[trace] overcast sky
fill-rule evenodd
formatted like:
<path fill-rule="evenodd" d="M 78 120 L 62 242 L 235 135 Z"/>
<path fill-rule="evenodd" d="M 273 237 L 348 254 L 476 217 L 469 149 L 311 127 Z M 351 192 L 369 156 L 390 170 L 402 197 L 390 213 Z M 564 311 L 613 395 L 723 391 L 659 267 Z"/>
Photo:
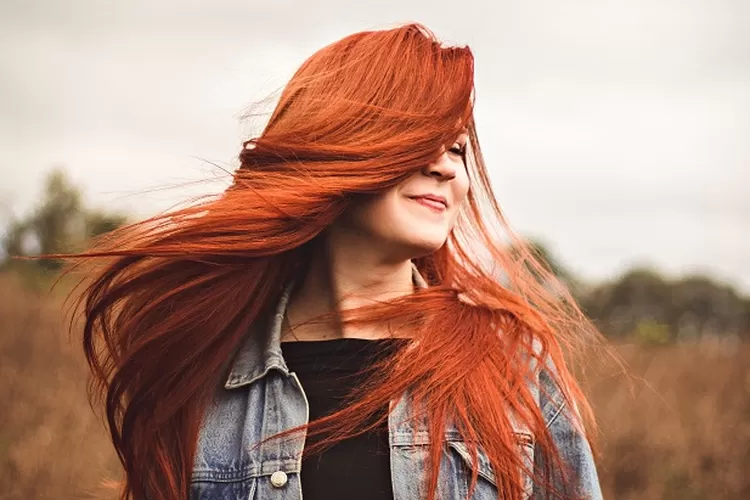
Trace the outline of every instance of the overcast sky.
<path fill-rule="evenodd" d="M 283 85 L 302 61 L 319 48 L 352 32 L 412 21 L 423 22 L 446 42 L 470 45 L 476 57 L 477 120 L 480 139 L 501 206 L 518 232 L 543 238 L 569 267 L 587 279 L 611 278 L 633 265 L 651 265 L 671 276 L 697 272 L 709 273 L 750 293 L 750 2 L 746 0 L 581 0 L 387 1 L 376 5 L 340 0 L 297 1 L 77 0 L 0 0 L 0 223 L 28 211 L 39 194 L 44 174 L 55 165 L 64 166 L 92 204 L 148 215 L 201 192 L 216 192 L 223 184 L 214 182 L 197 188 L 153 191 L 167 185 L 217 176 L 205 159 L 233 169 L 242 141 L 252 129 L 239 119 L 247 105 Z"/>

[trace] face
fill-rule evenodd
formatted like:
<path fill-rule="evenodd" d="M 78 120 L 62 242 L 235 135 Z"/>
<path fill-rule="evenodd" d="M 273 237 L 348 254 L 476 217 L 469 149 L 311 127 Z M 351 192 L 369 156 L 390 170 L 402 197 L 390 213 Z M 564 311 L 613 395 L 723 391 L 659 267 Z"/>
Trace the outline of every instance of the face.
<path fill-rule="evenodd" d="M 465 164 L 465 154 L 468 135 L 463 132 L 449 149 L 445 150 L 437 160 L 401 183 L 377 196 L 351 207 L 346 217 L 346 223 L 361 234 L 372 237 L 374 244 L 386 245 L 396 251 L 408 253 L 410 258 L 432 253 L 444 244 L 456 220 L 459 210 L 469 191 L 469 180 Z"/>

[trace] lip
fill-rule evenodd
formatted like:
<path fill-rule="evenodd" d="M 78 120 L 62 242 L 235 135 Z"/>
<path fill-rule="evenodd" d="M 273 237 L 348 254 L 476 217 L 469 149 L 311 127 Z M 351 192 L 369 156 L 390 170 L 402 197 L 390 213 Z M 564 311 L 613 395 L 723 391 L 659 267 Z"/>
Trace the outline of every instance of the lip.
<path fill-rule="evenodd" d="M 423 195 L 408 196 L 410 198 L 415 200 L 424 199 L 429 200 L 440 203 L 446 208 L 448 208 L 448 204 L 446 198 L 442 196 L 433 194 L 425 194 Z"/>

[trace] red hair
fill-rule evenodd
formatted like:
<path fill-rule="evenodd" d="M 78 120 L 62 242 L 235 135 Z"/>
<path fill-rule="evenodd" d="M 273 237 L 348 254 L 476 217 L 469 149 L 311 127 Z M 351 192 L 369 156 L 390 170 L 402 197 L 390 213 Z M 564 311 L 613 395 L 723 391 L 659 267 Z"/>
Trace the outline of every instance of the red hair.
<path fill-rule="evenodd" d="M 467 47 L 443 47 L 428 29 L 414 23 L 393 29 L 355 33 L 322 49 L 306 60 L 288 83 L 262 134 L 244 143 L 231 187 L 216 197 L 115 230 L 87 252 L 71 256 L 89 263 L 104 261 L 78 299 L 84 315 L 83 346 L 93 374 L 92 400 L 102 397 L 113 443 L 127 474 L 121 498 L 163 500 L 187 497 L 204 402 L 223 385 L 229 364 L 252 323 L 268 312 L 289 280 L 306 272 L 311 248 L 353 201 L 392 187 L 439 157 L 441 146 L 451 143 L 465 126 L 471 141 L 466 162 L 472 187 L 448 241 L 439 251 L 413 261 L 431 286 L 412 295 L 347 314 L 347 321 L 382 321 L 386 317 L 416 340 L 414 349 L 403 350 L 385 362 L 347 408 L 309 425 L 308 432 L 327 433 L 320 447 L 365 430 L 377 410 L 408 388 L 429 422 L 431 438 L 430 499 L 435 496 L 445 422 L 452 418 L 468 443 L 480 443 L 495 468 L 501 498 L 521 499 L 523 486 L 518 470 L 522 464 L 514 440 L 511 416 L 526 425 L 536 437 L 540 449 L 549 456 L 558 456 L 529 383 L 541 367 L 555 364 L 554 375 L 566 398 L 592 423 L 591 410 L 562 357 L 599 337 L 563 287 L 549 286 L 558 282 L 510 229 L 495 200 L 483 162 L 473 118 L 473 55 Z"/>

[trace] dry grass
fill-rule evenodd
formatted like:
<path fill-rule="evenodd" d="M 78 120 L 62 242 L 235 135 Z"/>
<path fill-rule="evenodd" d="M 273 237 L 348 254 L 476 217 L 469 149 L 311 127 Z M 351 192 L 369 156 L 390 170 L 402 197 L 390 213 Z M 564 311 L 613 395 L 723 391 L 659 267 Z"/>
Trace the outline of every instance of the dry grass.
<path fill-rule="evenodd" d="M 623 378 L 599 379 L 592 383 L 591 391 L 596 415 L 601 427 L 601 448 L 600 473 L 606 498 L 629 499 L 750 499 L 750 356 L 750 345 L 725 343 L 704 342 L 700 344 L 657 347 L 620 346 L 620 352 L 628 362 L 632 384 L 628 384 Z"/>
<path fill-rule="evenodd" d="M 0 275 L 0 323 L 2 327 L 0 338 L 0 404 L 4 411 L 0 412 L 0 499 L 102 498 L 107 490 L 101 485 L 106 478 L 117 478 L 119 473 L 118 463 L 108 444 L 106 431 L 89 406 L 86 394 L 86 366 L 77 344 L 69 343 L 61 306 L 62 301 L 22 287 L 15 275 Z"/>
<path fill-rule="evenodd" d="M 592 377 L 591 391 L 602 430 L 600 474 L 606 498 L 629 499 L 750 499 L 750 368 L 750 345 L 728 346 L 705 344 L 656 348 L 621 346 L 621 353 L 630 366 L 632 393 L 623 377 Z M 0 499 L 93 498 L 113 497 L 105 483 L 120 474 L 104 428 L 91 411 L 86 398 L 86 369 L 77 340 L 69 344 L 59 300 L 25 289 L 10 275 L 0 275 L 0 318 L 3 330 L 0 339 L 0 421 Z"/>

